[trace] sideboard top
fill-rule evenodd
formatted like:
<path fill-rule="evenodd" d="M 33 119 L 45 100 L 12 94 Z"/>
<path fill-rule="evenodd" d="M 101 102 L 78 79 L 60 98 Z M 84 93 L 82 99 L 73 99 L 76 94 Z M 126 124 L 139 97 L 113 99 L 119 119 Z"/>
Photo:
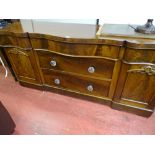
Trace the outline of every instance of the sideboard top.
<path fill-rule="evenodd" d="M 39 22 L 38 24 L 38 28 L 32 32 L 24 32 L 23 28 L 20 22 L 16 22 L 11 24 L 10 24 L 6 27 L 2 29 L 0 29 L 0 35 L 6 35 L 20 37 L 28 37 L 31 39 L 39 38 L 62 42 L 70 43 L 91 44 L 104 44 L 118 46 L 122 46 L 126 43 L 126 47 L 135 48 L 146 48 L 155 49 L 155 35 L 150 35 L 142 34 L 135 32 L 133 28 L 132 29 L 129 25 L 117 24 L 105 24 L 99 28 L 98 32 L 96 33 L 97 28 L 91 29 L 87 29 L 84 35 L 80 32 L 78 31 L 74 32 L 71 27 L 68 32 L 71 32 L 66 37 L 62 31 L 62 35 L 58 35 L 52 34 L 49 30 L 51 29 L 46 29 L 46 24 L 44 23 L 45 24 L 39 26 Z M 87 33 L 92 34 L 87 36 Z"/>

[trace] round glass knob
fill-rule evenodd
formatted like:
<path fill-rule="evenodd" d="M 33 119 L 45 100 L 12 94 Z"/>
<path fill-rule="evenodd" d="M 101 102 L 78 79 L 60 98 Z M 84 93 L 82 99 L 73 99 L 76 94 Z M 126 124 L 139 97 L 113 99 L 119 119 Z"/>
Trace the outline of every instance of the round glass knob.
<path fill-rule="evenodd" d="M 87 88 L 88 91 L 92 92 L 93 90 L 93 86 L 92 85 L 88 85 Z"/>
<path fill-rule="evenodd" d="M 94 73 L 95 72 L 95 68 L 91 66 L 91 67 L 88 68 L 88 72 L 90 73 Z"/>
<path fill-rule="evenodd" d="M 55 84 L 59 85 L 60 84 L 60 80 L 59 79 L 55 79 L 54 82 Z"/>
<path fill-rule="evenodd" d="M 55 60 L 51 60 L 50 62 L 51 66 L 55 67 L 56 65 L 56 61 Z"/>

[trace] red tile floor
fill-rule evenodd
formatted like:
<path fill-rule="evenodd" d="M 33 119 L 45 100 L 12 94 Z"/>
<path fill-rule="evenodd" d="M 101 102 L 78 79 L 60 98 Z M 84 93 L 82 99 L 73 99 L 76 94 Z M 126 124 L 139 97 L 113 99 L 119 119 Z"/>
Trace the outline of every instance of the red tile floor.
<path fill-rule="evenodd" d="M 0 66 L 0 99 L 11 115 L 16 124 L 15 135 L 39 134 L 155 134 L 155 112 L 151 117 L 147 118 L 124 112 L 111 109 L 111 108 L 105 105 L 100 104 L 88 101 L 70 97 L 56 94 L 49 92 L 45 92 L 20 86 L 17 81 L 15 82 L 11 74 L 6 78 L 4 78 L 4 73 L 2 68 Z"/>

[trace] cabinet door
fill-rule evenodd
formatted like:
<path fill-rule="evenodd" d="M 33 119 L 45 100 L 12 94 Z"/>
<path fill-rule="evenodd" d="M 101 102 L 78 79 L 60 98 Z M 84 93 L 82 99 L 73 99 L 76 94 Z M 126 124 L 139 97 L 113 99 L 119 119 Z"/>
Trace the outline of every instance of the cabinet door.
<path fill-rule="evenodd" d="M 37 65 L 35 58 L 35 57 L 32 50 L 28 50 L 26 51 L 21 49 L 13 48 L 6 48 L 5 50 L 9 60 L 15 73 L 18 80 L 30 83 L 40 84 L 41 82 L 39 73 Z"/>
<path fill-rule="evenodd" d="M 123 62 L 122 65 L 117 86 L 115 93 L 114 101 L 118 103 L 121 103 L 125 105 L 128 105 L 141 108 L 152 109 L 154 108 L 155 100 L 155 65 L 154 65 L 150 63 L 128 63 Z"/>

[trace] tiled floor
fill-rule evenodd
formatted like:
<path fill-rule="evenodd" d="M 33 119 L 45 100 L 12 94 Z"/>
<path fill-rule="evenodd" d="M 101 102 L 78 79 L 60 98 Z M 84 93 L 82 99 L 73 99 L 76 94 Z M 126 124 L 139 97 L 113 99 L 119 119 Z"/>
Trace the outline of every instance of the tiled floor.
<path fill-rule="evenodd" d="M 144 118 L 136 115 L 114 110 L 107 106 L 91 102 L 57 94 L 49 92 L 45 92 L 41 91 L 20 86 L 17 81 L 16 83 L 10 73 L 7 78 L 3 78 L 3 70 L 4 69 L 0 68 L 0 99 L 3 103 L 10 113 L 16 124 L 16 128 L 14 134 L 20 135 L 23 134 L 155 134 L 155 113 L 149 118 Z"/>

